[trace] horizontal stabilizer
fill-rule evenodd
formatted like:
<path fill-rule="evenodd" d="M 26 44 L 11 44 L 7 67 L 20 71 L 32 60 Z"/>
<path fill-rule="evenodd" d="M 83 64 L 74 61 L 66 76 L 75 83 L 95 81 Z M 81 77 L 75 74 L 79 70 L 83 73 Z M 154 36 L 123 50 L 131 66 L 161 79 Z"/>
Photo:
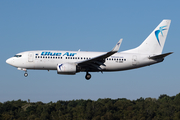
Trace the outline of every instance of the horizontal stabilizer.
<path fill-rule="evenodd" d="M 168 53 L 162 54 L 150 57 L 148 58 L 151 59 L 159 59 L 164 58 L 169 55 L 173 53 L 174 52 L 170 52 Z"/>

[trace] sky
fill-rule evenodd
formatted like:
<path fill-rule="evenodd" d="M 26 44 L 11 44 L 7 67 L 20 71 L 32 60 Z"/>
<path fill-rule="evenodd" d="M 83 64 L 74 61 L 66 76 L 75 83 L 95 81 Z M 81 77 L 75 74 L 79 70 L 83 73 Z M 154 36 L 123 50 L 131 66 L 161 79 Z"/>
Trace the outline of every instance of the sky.
<path fill-rule="evenodd" d="M 53 0 L 55 1 L 41 0 L 36 1 L 34 0 L 29 1 L 19 0 L 8 0 L 4 1 L 0 1 L 0 52 L 1 56 L 0 63 L 0 102 L 10 101 L 19 99 L 34 102 L 41 101 L 47 103 L 51 101 L 56 102 L 59 100 L 66 100 L 87 99 L 96 100 L 100 98 L 109 98 L 113 99 L 124 98 L 132 100 L 140 99 L 140 97 L 147 98 L 158 98 L 161 94 L 166 94 L 170 96 L 174 96 L 180 92 L 180 78 L 179 74 L 180 44 L 179 38 L 180 18 L 179 13 L 180 9 L 179 5 L 180 1 L 158 0 L 146 1 L 140 0 L 136 1 L 132 0 L 115 0 L 111 1 L 105 0 L 93 0 L 89 1 L 81 0 L 71 0 L 65 1 Z M 163 51 L 163 53 L 174 52 L 172 55 L 166 57 L 163 62 L 150 66 L 132 70 L 115 72 L 104 72 L 103 74 L 99 72 L 91 73 L 92 77 L 88 82 L 85 78 L 86 73 L 82 72 L 75 75 L 61 75 L 57 74 L 57 71 L 35 70 L 28 70 L 28 78 L 24 77 L 24 71 L 20 71 L 16 68 L 6 64 L 5 60 L 20 52 L 32 50 L 69 50 L 76 51 L 80 49 L 82 51 L 93 51 L 108 52 L 113 48 L 120 38 L 124 38 L 119 51 L 122 51 L 134 48 L 140 45 L 146 38 L 163 19 L 172 19 L 171 24 Z"/>

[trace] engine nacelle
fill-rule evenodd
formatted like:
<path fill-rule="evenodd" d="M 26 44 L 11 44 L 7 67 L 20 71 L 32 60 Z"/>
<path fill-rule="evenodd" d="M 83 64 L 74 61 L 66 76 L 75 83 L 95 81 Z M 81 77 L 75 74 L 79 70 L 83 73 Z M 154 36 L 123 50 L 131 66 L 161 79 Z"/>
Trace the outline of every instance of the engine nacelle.
<path fill-rule="evenodd" d="M 76 71 L 76 65 L 72 63 L 64 63 L 62 64 L 58 64 L 57 67 L 57 73 L 59 74 L 63 74 L 72 75 L 76 74 L 77 69 Z"/>

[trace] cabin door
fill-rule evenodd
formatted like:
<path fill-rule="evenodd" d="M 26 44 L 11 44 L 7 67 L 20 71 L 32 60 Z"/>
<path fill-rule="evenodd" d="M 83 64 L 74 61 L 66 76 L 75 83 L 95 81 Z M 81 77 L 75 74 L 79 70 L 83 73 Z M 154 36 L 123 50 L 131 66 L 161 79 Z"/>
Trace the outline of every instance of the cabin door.
<path fill-rule="evenodd" d="M 33 53 L 29 53 L 28 56 L 28 62 L 33 62 Z"/>

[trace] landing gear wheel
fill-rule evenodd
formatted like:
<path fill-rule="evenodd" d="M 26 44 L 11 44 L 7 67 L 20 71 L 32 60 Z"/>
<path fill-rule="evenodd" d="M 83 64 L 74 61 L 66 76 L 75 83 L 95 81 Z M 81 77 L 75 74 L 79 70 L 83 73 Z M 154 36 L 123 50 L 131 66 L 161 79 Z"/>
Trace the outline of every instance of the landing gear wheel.
<path fill-rule="evenodd" d="M 85 77 L 87 81 L 88 80 L 91 78 L 91 74 L 87 73 Z"/>
<path fill-rule="evenodd" d="M 24 76 L 27 77 L 28 75 L 28 73 L 24 73 Z"/>

